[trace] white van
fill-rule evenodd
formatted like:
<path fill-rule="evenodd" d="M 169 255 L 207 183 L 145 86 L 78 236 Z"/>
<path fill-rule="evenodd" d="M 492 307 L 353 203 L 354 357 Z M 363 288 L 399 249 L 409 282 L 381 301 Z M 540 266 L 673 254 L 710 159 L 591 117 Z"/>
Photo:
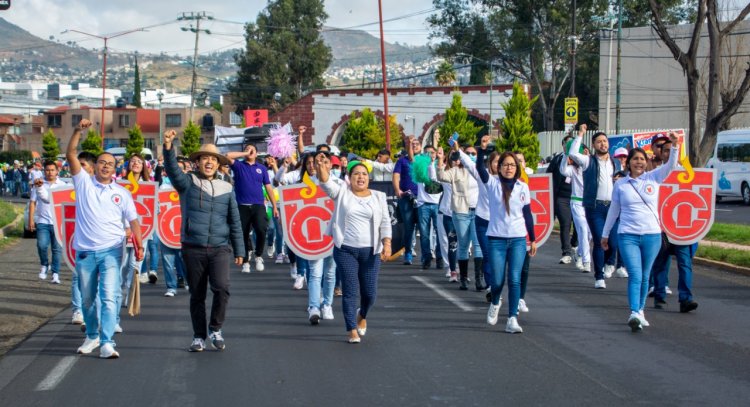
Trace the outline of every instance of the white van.
<path fill-rule="evenodd" d="M 125 156 L 126 151 L 126 147 L 115 147 L 106 149 L 106 152 L 111 154 L 117 158 L 121 158 Z M 151 160 L 155 158 L 151 150 L 147 148 L 143 148 L 141 152 L 141 156 L 146 160 Z"/>
<path fill-rule="evenodd" d="M 707 164 L 707 168 L 716 168 L 718 177 L 717 184 L 717 198 L 726 197 L 741 197 L 745 205 L 750 205 L 750 129 L 739 129 L 719 132 L 717 138 L 717 142 L 713 156 Z"/>

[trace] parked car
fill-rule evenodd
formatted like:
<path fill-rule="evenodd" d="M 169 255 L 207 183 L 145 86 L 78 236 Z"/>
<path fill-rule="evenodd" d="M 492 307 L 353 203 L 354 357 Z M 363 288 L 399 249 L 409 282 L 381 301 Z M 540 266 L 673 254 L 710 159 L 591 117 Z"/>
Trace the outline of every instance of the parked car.
<path fill-rule="evenodd" d="M 715 168 L 717 172 L 717 199 L 724 197 L 740 197 L 745 205 L 750 205 L 750 129 L 740 129 L 720 132 L 717 137 L 717 142 L 713 156 L 707 163 L 707 168 Z"/>
<path fill-rule="evenodd" d="M 111 154 L 117 158 L 124 158 L 126 151 L 126 147 L 114 147 L 106 149 L 106 152 Z M 143 148 L 141 151 L 141 155 L 145 160 L 149 161 L 154 159 L 153 151 L 148 148 Z"/>

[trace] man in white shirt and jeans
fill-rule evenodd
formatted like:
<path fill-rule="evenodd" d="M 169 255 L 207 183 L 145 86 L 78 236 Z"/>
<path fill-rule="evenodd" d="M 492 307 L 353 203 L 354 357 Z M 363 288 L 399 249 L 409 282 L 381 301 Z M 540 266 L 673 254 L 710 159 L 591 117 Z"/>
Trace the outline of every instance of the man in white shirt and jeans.
<path fill-rule="evenodd" d="M 77 156 L 76 149 L 80 139 L 81 131 L 91 126 L 91 121 L 84 119 L 77 126 L 69 143 L 66 154 L 74 184 L 76 197 L 76 229 L 73 240 L 73 247 L 76 251 L 76 271 L 80 277 L 78 282 L 82 296 L 82 307 L 86 331 L 86 339 L 78 349 L 79 354 L 89 354 L 101 344 L 100 357 L 110 359 L 119 357 L 113 339 L 119 306 L 118 301 L 121 274 L 120 270 L 125 240 L 125 230 L 123 226 L 123 219 L 129 223 L 133 235 L 136 257 L 139 261 L 143 259 L 144 254 L 138 217 L 131 193 L 126 189 L 114 182 L 116 161 L 113 155 L 108 153 L 100 153 L 95 163 L 93 177 L 83 170 Z M 100 295 L 101 307 L 101 322 L 95 302 L 98 293 Z"/>
<path fill-rule="evenodd" d="M 29 218 L 29 229 L 37 232 L 37 247 L 41 265 L 39 276 L 41 280 L 46 280 L 47 273 L 51 271 L 53 284 L 60 284 L 59 276 L 60 260 L 62 250 L 60 245 L 55 238 L 52 208 L 50 201 L 50 190 L 67 184 L 57 178 L 58 172 L 57 164 L 53 161 L 45 161 L 44 166 L 44 177 L 35 179 L 30 193 Z M 51 247 L 52 255 L 51 264 L 48 255 L 48 251 Z"/>

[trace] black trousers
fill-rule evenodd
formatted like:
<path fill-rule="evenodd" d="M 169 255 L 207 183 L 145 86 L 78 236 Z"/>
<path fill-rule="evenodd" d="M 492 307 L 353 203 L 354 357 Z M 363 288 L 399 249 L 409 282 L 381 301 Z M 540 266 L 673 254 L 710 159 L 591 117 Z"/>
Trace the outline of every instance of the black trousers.
<path fill-rule="evenodd" d="M 243 235 L 244 244 L 248 252 L 253 251 L 252 241 L 249 237 L 251 227 L 255 234 L 255 247 L 254 252 L 257 257 L 262 256 L 265 246 L 268 227 L 268 222 L 265 205 L 239 205 L 239 211 Z M 246 264 L 249 261 L 249 256 L 244 256 Z"/>
<path fill-rule="evenodd" d="M 209 283 L 213 294 L 213 298 L 209 326 L 210 331 L 217 331 L 221 330 L 225 317 L 229 296 L 229 270 L 234 256 L 232 248 L 228 246 L 216 247 L 202 247 L 183 245 L 182 250 L 182 256 L 186 267 L 188 284 L 190 289 L 190 312 L 194 334 L 194 338 L 206 339 L 208 335 L 206 323 L 206 315 L 205 302 Z"/>
<path fill-rule="evenodd" d="M 559 223 L 560 229 L 560 237 L 563 255 L 573 256 L 573 252 L 571 244 L 571 237 L 572 215 L 570 204 L 570 198 L 556 198 L 554 211 Z"/>

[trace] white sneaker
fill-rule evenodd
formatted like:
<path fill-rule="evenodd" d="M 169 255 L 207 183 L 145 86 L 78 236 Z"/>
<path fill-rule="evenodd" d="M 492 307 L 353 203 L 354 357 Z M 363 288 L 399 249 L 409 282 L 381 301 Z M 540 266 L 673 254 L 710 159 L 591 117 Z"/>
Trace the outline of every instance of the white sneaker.
<path fill-rule="evenodd" d="M 176 294 L 176 290 L 172 289 L 168 289 L 165 293 L 164 296 L 167 297 L 174 297 Z"/>
<path fill-rule="evenodd" d="M 77 349 L 77 353 L 80 354 L 88 354 L 90 353 L 100 345 L 100 341 L 98 337 L 94 339 L 91 339 L 87 337 L 82 345 Z"/>
<path fill-rule="evenodd" d="M 446 268 L 446 270 L 445 277 L 447 278 L 451 278 L 452 274 L 451 270 L 448 268 Z"/>
<path fill-rule="evenodd" d="M 605 280 L 596 280 L 594 288 L 599 289 L 605 289 L 606 287 L 606 285 Z"/>
<path fill-rule="evenodd" d="M 583 271 L 583 263 L 581 258 L 579 256 L 576 260 L 576 268 L 579 270 Z"/>
<path fill-rule="evenodd" d="M 296 264 L 291 264 L 290 267 L 290 276 L 292 280 L 295 280 L 297 277 L 297 271 Z"/>
<path fill-rule="evenodd" d="M 322 319 L 325 320 L 333 320 L 334 316 L 331 305 L 323 305 L 321 309 Z"/>
<path fill-rule="evenodd" d="M 559 264 L 570 264 L 573 260 L 571 256 L 567 255 L 565 255 L 560 259 Z"/>
<path fill-rule="evenodd" d="M 308 310 L 308 318 L 311 325 L 318 325 L 321 317 L 319 308 L 313 307 L 309 307 Z"/>
<path fill-rule="evenodd" d="M 38 275 L 41 280 L 46 280 L 47 276 L 47 266 L 41 266 L 39 275 Z"/>
<path fill-rule="evenodd" d="M 523 330 L 518 323 L 516 317 L 509 317 L 507 322 L 506 325 L 505 331 L 508 333 L 521 333 L 524 331 Z"/>
<path fill-rule="evenodd" d="M 82 313 L 79 311 L 75 311 L 72 316 L 71 323 L 75 325 L 82 325 L 84 321 Z"/>
<path fill-rule="evenodd" d="M 284 256 L 283 254 L 279 254 L 275 259 L 275 264 L 283 264 L 284 260 Z"/>
<path fill-rule="evenodd" d="M 296 290 L 301 290 L 304 286 L 305 279 L 304 276 L 298 275 L 297 275 L 294 282 L 293 287 Z"/>
<path fill-rule="evenodd" d="M 255 259 L 255 268 L 257 272 L 260 272 L 264 270 L 264 259 L 261 257 L 263 256 L 256 256 Z"/>
<path fill-rule="evenodd" d="M 615 270 L 615 276 L 619 278 L 626 278 L 629 276 L 625 267 L 620 267 Z"/>
<path fill-rule="evenodd" d="M 250 273 L 251 271 L 250 267 L 250 263 L 245 263 L 242 265 L 242 269 L 241 272 L 244 273 Z"/>
<path fill-rule="evenodd" d="M 666 286 L 665 289 L 666 294 L 668 295 L 672 295 L 673 293 L 671 289 L 670 290 L 669 286 Z"/>
<path fill-rule="evenodd" d="M 632 332 L 640 332 L 642 329 L 642 322 L 640 318 L 640 314 L 635 312 L 631 312 L 630 316 L 627 323 L 629 327 L 630 327 Z"/>
<path fill-rule="evenodd" d="M 530 311 L 529 310 L 526 304 L 524 299 L 519 299 L 518 307 L 518 311 L 526 313 Z"/>
<path fill-rule="evenodd" d="M 608 279 L 612 277 L 612 275 L 614 272 L 615 271 L 614 266 L 610 265 L 605 265 L 603 268 L 603 273 L 605 278 Z"/>
<path fill-rule="evenodd" d="M 289 264 L 290 262 L 290 260 L 287 254 L 284 254 L 283 261 L 285 264 Z"/>
<path fill-rule="evenodd" d="M 116 333 L 122 333 L 123 331 L 123 330 L 120 324 L 116 324 L 114 331 Z"/>
<path fill-rule="evenodd" d="M 497 324 L 500 307 L 500 304 L 496 305 L 492 304 L 490 304 L 487 314 L 487 322 L 488 324 L 493 326 Z"/>
<path fill-rule="evenodd" d="M 645 315 L 644 310 L 640 310 L 639 313 L 639 317 L 641 321 L 642 326 L 644 327 L 648 327 L 650 326 L 649 322 L 645 319 Z"/>
<path fill-rule="evenodd" d="M 103 359 L 114 359 L 119 358 L 119 354 L 110 343 L 103 344 L 100 350 L 100 355 L 99 357 Z"/>
<path fill-rule="evenodd" d="M 148 283 L 149 279 L 148 278 L 148 273 L 139 273 L 139 282 L 143 284 Z"/>
<path fill-rule="evenodd" d="M 267 245 L 267 254 L 269 259 L 273 259 L 274 257 L 274 247 L 273 245 L 269 245 L 268 247 Z"/>
<path fill-rule="evenodd" d="M 57 273 L 53 273 L 51 283 L 54 284 L 61 284 L 61 282 L 59 278 L 59 274 Z"/>
<path fill-rule="evenodd" d="M 458 273 L 454 271 L 452 272 L 450 272 L 449 282 L 458 282 Z"/>
<path fill-rule="evenodd" d="M 591 271 L 591 266 L 590 262 L 585 262 L 587 263 L 583 263 L 583 265 L 581 271 L 585 273 L 590 273 Z"/>

